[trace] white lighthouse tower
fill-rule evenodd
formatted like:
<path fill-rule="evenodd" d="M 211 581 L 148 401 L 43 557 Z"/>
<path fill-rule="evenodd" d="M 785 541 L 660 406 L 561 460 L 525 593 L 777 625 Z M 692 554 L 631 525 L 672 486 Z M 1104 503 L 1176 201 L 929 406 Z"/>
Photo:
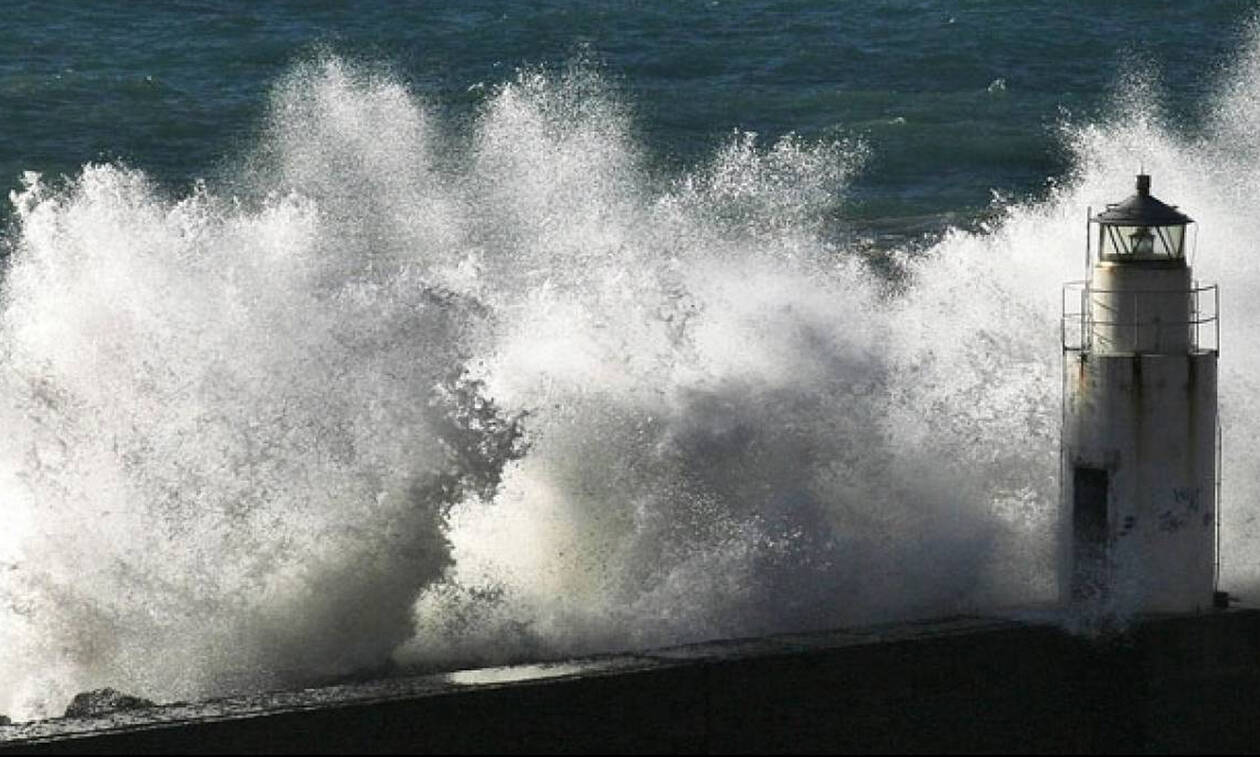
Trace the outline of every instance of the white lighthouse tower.
<path fill-rule="evenodd" d="M 1192 612 L 1213 605 L 1217 577 L 1218 469 L 1217 382 L 1218 336 L 1216 287 L 1195 283 L 1185 257 L 1186 228 L 1193 220 L 1150 195 L 1150 176 L 1138 175 L 1136 194 L 1092 217 L 1086 259 L 1088 280 L 1065 285 L 1062 456 L 1061 480 L 1064 544 L 1060 585 L 1071 603 L 1106 603 L 1133 612 Z"/>

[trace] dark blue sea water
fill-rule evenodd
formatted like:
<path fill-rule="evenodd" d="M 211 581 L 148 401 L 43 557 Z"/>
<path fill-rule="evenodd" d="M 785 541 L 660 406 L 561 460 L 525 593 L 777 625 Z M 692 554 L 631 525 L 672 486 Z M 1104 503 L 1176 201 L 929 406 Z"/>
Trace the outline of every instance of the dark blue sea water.
<path fill-rule="evenodd" d="M 0 25 L 0 397 L 0 712 L 23 720 L 58 714 L 78 691 L 108 686 L 163 702 L 306 684 L 388 666 L 440 669 L 958 613 L 997 614 L 1057 599 L 1063 282 L 1083 278 L 1085 214 L 1129 194 L 1139 169 L 1152 174 L 1154 194 L 1194 217 L 1194 276 L 1220 286 L 1221 588 L 1246 596 L 1260 579 L 1260 259 L 1254 254 L 1260 168 L 1260 29 L 1252 2 L 732 2 L 10 2 Z"/>
<path fill-rule="evenodd" d="M 1151 72 L 1161 83 L 1160 102 L 1177 128 L 1196 129 L 1204 96 L 1244 40 L 1254 3 L 1240 2 L 881 2 L 553 2 L 265 2 L 169 2 L 110 4 L 19 2 L 9 5 L 0 32 L 0 187 L 13 188 L 22 170 L 73 175 L 86 162 L 119 161 L 144 170 L 177 193 L 251 147 L 275 82 L 298 61 L 328 53 L 386 68 L 457 125 L 521 67 L 560 67 L 578 60 L 591 62 L 630 111 L 641 145 L 663 166 L 690 165 L 712 152 L 735 130 L 750 130 L 771 141 L 791 131 L 808 139 L 858 138 L 870 146 L 871 158 L 851 189 L 844 216 L 880 223 L 923 216 L 961 222 L 990 203 L 993 191 L 1015 197 L 1039 193 L 1069 166 L 1055 126 L 1066 118 L 1087 121 L 1114 107 L 1112 95 L 1125 72 Z"/>

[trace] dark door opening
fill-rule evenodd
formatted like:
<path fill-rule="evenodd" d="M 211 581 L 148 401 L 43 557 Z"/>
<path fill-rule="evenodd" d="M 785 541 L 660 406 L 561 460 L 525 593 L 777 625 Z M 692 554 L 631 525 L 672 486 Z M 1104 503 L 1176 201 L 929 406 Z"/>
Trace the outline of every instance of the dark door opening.
<path fill-rule="evenodd" d="M 1073 554 L 1072 597 L 1076 600 L 1098 599 L 1104 596 L 1107 582 L 1108 509 L 1109 473 L 1103 469 L 1075 466 L 1073 478 Z"/>

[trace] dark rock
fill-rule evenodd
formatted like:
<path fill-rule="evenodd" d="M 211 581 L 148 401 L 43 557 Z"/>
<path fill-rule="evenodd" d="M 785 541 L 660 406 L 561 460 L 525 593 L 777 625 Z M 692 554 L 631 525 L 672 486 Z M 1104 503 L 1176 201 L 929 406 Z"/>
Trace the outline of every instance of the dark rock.
<path fill-rule="evenodd" d="M 155 703 L 149 700 L 124 694 L 110 688 L 103 688 L 77 694 L 65 711 L 64 717 L 91 717 L 121 710 L 135 709 L 155 706 Z"/>

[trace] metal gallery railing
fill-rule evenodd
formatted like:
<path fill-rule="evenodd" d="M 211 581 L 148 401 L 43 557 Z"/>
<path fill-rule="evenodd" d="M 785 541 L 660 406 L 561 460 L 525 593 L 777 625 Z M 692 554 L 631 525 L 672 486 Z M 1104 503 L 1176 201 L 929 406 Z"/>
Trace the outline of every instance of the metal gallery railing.
<path fill-rule="evenodd" d="M 1160 352 L 1143 345 L 1180 344 L 1185 343 L 1189 352 L 1219 352 L 1219 290 L 1217 285 L 1193 285 L 1189 290 L 1115 290 L 1092 288 L 1088 281 L 1074 281 L 1063 285 L 1062 302 L 1061 341 L 1064 351 L 1089 351 L 1099 348 L 1095 343 L 1101 333 L 1113 336 L 1118 333 L 1127 335 L 1122 341 L 1129 344 L 1134 352 Z M 1171 321 L 1143 316 L 1143 300 L 1163 300 L 1182 294 L 1189 298 L 1189 319 Z M 1098 319 L 1094 314 L 1097 296 L 1106 296 L 1107 310 L 1125 312 L 1131 316 L 1123 319 Z M 1148 314 L 1157 308 L 1147 306 Z"/>

